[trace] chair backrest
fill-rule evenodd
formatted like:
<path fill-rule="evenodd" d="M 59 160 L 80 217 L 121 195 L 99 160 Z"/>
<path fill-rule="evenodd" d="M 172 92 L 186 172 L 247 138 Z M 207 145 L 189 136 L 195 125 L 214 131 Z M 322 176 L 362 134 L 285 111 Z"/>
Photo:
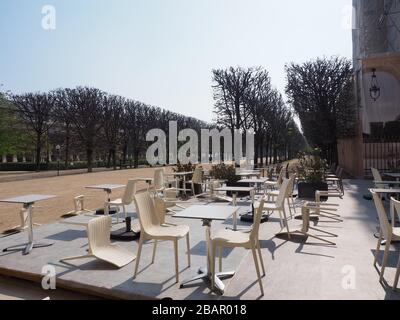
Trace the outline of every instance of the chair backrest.
<path fill-rule="evenodd" d="M 379 171 L 375 168 L 372 168 L 371 166 L 371 170 L 373 177 L 374 181 L 383 181 L 382 178 L 382 177 Z M 385 185 L 377 183 L 375 183 L 375 187 L 378 188 L 385 188 Z"/>
<path fill-rule="evenodd" d="M 336 175 L 338 178 L 342 178 L 344 169 L 342 167 L 338 167 L 336 174 Z"/>
<path fill-rule="evenodd" d="M 193 183 L 198 184 L 202 184 L 203 180 L 203 170 L 201 166 L 197 166 L 194 171 L 193 177 L 192 179 Z"/>
<path fill-rule="evenodd" d="M 157 197 L 154 197 L 154 203 L 157 215 L 158 215 L 160 223 L 163 224 L 165 224 L 165 219 L 167 211 L 167 205 L 165 201 L 161 198 Z"/>
<path fill-rule="evenodd" d="M 288 187 L 287 188 L 287 197 L 292 197 L 293 195 L 294 187 L 296 176 L 296 174 L 290 174 Z"/>
<path fill-rule="evenodd" d="M 260 206 L 255 211 L 254 215 L 253 224 L 250 234 L 250 238 L 254 240 L 259 239 L 259 229 L 261 222 L 262 214 L 263 216 L 264 199 L 262 199 L 260 203 Z"/>
<path fill-rule="evenodd" d="M 381 197 L 376 193 L 371 190 L 370 190 L 373 196 L 374 201 L 378 215 L 381 229 L 384 237 L 385 239 L 389 239 L 391 237 L 392 233 L 392 228 L 389 222 Z"/>
<path fill-rule="evenodd" d="M 98 248 L 104 247 L 110 245 L 110 238 L 112 219 L 110 216 L 105 216 L 96 218 L 89 221 L 87 228 L 87 232 L 89 243 L 90 252 L 95 253 Z"/>
<path fill-rule="evenodd" d="M 122 199 L 123 204 L 128 205 L 130 205 L 133 201 L 133 197 L 136 192 L 137 186 L 137 181 L 132 179 L 133 180 L 129 180 L 125 189 Z"/>
<path fill-rule="evenodd" d="M 281 185 L 279 190 L 279 194 L 276 201 L 276 206 L 279 207 L 283 207 L 284 205 L 284 201 L 286 196 L 287 198 L 289 183 L 290 183 L 290 179 L 284 179 Z"/>
<path fill-rule="evenodd" d="M 393 214 L 392 219 L 395 219 L 395 215 L 396 213 L 399 218 L 400 218 L 400 201 L 397 200 L 393 198 L 391 198 L 391 206 L 392 204 L 394 211 L 393 209 Z"/>
<path fill-rule="evenodd" d="M 284 178 L 285 178 L 285 169 L 286 168 L 282 167 L 279 173 L 277 180 L 278 186 L 281 186 Z"/>
<path fill-rule="evenodd" d="M 154 188 L 157 190 L 161 190 L 165 188 L 165 184 L 164 169 L 156 169 L 154 173 Z"/>
<path fill-rule="evenodd" d="M 142 232 L 149 233 L 148 231 L 153 227 L 157 227 L 161 225 L 161 222 L 156 210 L 155 204 L 148 191 L 145 192 L 137 193 L 134 197 L 136 207 L 140 222 Z"/>

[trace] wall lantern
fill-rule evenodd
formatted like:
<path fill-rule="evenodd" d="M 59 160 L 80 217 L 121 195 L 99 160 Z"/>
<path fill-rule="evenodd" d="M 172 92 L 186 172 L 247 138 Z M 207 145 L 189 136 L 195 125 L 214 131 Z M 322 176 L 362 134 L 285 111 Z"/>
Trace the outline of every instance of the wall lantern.
<path fill-rule="evenodd" d="M 372 69 L 372 74 L 370 90 L 370 97 L 375 101 L 376 101 L 380 98 L 381 92 L 381 91 L 377 78 L 376 73 L 376 69 Z"/>

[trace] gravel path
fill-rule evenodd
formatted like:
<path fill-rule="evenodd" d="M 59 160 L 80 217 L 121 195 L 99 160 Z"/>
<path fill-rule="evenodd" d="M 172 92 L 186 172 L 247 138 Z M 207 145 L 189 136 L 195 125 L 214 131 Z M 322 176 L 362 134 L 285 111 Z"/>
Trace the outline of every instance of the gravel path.
<path fill-rule="evenodd" d="M 29 194 L 43 194 L 56 195 L 57 198 L 42 202 L 37 204 L 38 207 L 43 206 L 43 208 L 36 208 L 34 212 L 34 222 L 41 224 L 57 221 L 60 217 L 73 209 L 73 198 L 78 195 L 90 195 L 85 205 L 89 209 L 99 208 L 103 207 L 104 199 L 105 195 L 103 191 L 91 190 L 85 189 L 85 186 L 108 183 L 115 184 L 126 184 L 129 179 L 143 177 L 153 177 L 155 168 L 140 168 L 135 169 L 95 172 L 90 174 L 86 173 L 56 177 L 44 177 L 31 179 L 0 183 L 0 199 Z M 20 205 L 0 203 L 0 233 L 18 225 L 20 223 L 19 219 Z M 124 190 L 123 188 L 113 191 L 112 198 L 114 199 L 121 196 Z M 144 183 L 140 183 L 139 189 L 148 186 Z M 167 168 L 168 171 L 172 171 L 172 168 Z"/>

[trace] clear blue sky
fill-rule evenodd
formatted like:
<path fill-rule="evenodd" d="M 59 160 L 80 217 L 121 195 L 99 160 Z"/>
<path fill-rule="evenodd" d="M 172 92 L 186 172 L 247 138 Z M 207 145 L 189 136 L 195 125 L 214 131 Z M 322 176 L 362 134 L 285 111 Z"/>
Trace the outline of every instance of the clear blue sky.
<path fill-rule="evenodd" d="M 179 0 L 0 0 L 0 83 L 4 84 L 3 90 L 10 90 L 14 92 L 41 91 L 80 85 L 94 86 L 109 92 L 121 95 L 209 121 L 213 118 L 212 81 L 211 69 L 232 66 L 265 66 L 270 72 L 274 85 L 283 93 L 285 85 L 284 65 L 288 62 L 300 62 L 320 56 L 338 55 L 351 57 L 351 30 L 344 25 L 351 5 L 351 0 Z M 48 32 L 42 28 L 42 9 L 43 5 L 53 5 L 56 10 L 56 29 Z"/>

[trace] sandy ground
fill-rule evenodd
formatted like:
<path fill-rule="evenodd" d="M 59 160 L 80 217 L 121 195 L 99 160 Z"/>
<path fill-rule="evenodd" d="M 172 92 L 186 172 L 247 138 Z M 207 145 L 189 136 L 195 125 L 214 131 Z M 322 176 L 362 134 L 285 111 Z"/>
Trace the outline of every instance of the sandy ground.
<path fill-rule="evenodd" d="M 108 183 L 113 184 L 126 184 L 129 179 L 136 178 L 146 178 L 154 176 L 154 168 L 141 168 L 139 169 L 133 169 L 80 174 L 56 177 L 44 178 L 0 183 L 0 197 L 1 199 L 30 194 L 41 194 L 56 195 L 57 198 L 37 203 L 34 212 L 34 222 L 41 224 L 57 221 L 65 214 L 73 209 L 73 198 L 78 195 L 89 195 L 85 207 L 89 209 L 102 208 L 104 203 L 105 193 L 101 190 L 93 190 L 85 189 L 86 186 Z M 0 203 L 0 234 L 20 224 L 20 218 L 19 214 L 21 206 L 12 204 Z M 112 199 L 118 198 L 122 196 L 124 189 L 113 190 Z M 141 183 L 138 188 L 145 188 L 147 184 Z M 172 168 L 167 168 L 167 171 L 172 171 Z"/>

